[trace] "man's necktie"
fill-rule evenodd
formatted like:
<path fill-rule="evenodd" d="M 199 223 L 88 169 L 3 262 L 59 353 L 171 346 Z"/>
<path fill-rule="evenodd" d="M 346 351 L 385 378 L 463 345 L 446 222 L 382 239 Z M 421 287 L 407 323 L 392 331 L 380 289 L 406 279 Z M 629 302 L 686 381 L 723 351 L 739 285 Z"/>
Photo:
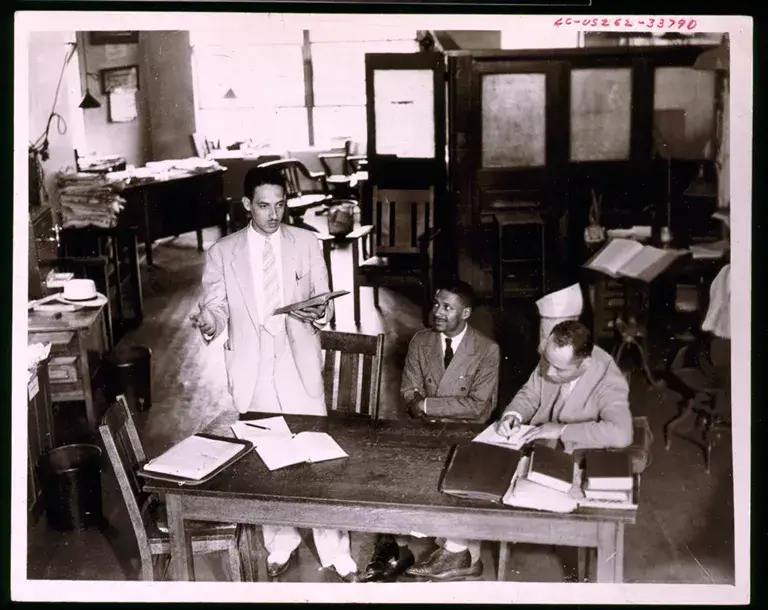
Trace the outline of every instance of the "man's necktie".
<path fill-rule="evenodd" d="M 557 394 L 553 403 L 551 414 L 551 421 L 555 423 L 559 423 L 559 417 L 562 410 L 565 405 L 565 386 L 566 385 L 562 384 L 558 386 Z"/>
<path fill-rule="evenodd" d="M 445 368 L 447 369 L 454 355 L 452 347 L 452 338 L 446 338 L 445 341 L 444 364 Z"/>
<path fill-rule="evenodd" d="M 264 301 L 263 324 L 272 335 L 277 328 L 277 321 L 273 316 L 274 310 L 280 306 L 280 292 L 277 263 L 273 247 L 269 239 L 265 241 L 263 256 L 263 279 Z"/>

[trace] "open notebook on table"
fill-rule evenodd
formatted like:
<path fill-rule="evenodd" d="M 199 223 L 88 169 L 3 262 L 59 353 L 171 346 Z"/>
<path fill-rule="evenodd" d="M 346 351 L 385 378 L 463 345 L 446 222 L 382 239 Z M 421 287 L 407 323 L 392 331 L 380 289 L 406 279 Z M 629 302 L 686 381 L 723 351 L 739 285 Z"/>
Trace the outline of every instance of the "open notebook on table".
<path fill-rule="evenodd" d="M 526 433 L 535 427 L 528 425 L 520 425 L 513 429 L 509 437 L 504 436 L 498 433 L 496 429 L 496 423 L 493 423 L 471 441 L 482 443 L 506 447 L 516 450 L 520 450 L 524 445 L 523 439 Z"/>
<path fill-rule="evenodd" d="M 247 421 L 240 421 L 232 425 L 232 430 L 238 438 L 249 440 L 254 444 L 256 452 L 270 471 L 296 464 L 320 462 L 348 457 L 348 455 L 328 433 L 307 431 L 292 435 L 283 416 L 274 417 Z"/>

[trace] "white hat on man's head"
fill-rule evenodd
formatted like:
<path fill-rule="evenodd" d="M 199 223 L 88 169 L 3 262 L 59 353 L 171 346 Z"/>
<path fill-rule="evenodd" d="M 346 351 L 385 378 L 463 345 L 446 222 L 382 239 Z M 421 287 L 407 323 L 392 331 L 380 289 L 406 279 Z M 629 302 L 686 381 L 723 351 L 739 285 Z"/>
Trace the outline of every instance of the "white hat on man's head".
<path fill-rule="evenodd" d="M 583 298 L 581 289 L 578 283 L 544 296 L 537 301 L 536 303 L 540 316 L 546 318 L 577 318 L 582 314 L 583 308 Z"/>

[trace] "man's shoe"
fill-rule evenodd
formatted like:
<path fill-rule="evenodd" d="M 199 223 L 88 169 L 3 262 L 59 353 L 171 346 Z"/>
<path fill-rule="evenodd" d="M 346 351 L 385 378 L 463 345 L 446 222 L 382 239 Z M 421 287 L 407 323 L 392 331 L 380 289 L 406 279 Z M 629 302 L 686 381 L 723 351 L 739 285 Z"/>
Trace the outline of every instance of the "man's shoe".
<path fill-rule="evenodd" d="M 391 535 L 384 535 L 378 539 L 370 562 L 367 566 L 365 573 L 361 578 L 361 582 L 392 582 L 407 569 L 414 564 L 415 559 L 413 554 L 407 546 L 401 547 Z"/>
<path fill-rule="evenodd" d="M 292 551 L 287 561 L 281 564 L 277 563 L 268 562 L 267 567 L 267 576 L 272 579 L 277 578 L 281 575 L 286 572 L 290 565 L 293 559 L 297 556 L 298 552 L 298 548 Z"/>
<path fill-rule="evenodd" d="M 481 561 L 471 563 L 471 556 L 468 550 L 452 553 L 440 547 L 430 555 L 426 561 L 413 566 L 405 572 L 409 576 L 427 579 L 433 581 L 446 582 L 460 580 L 478 580 L 482 577 L 483 566 Z"/>
<path fill-rule="evenodd" d="M 347 583 L 357 583 L 361 582 L 359 573 L 356 570 L 343 575 L 338 572 L 338 570 L 333 566 L 326 568 L 331 571 L 340 581 Z"/>

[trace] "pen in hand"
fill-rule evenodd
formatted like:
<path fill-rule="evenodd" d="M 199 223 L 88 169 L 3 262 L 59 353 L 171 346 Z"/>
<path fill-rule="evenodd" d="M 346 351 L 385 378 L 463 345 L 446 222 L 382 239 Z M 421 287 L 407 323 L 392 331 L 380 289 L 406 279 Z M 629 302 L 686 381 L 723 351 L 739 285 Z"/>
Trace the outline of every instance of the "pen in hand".
<path fill-rule="evenodd" d="M 270 430 L 270 428 L 262 426 L 255 424 L 244 422 L 245 426 L 256 428 L 263 430 Z"/>

